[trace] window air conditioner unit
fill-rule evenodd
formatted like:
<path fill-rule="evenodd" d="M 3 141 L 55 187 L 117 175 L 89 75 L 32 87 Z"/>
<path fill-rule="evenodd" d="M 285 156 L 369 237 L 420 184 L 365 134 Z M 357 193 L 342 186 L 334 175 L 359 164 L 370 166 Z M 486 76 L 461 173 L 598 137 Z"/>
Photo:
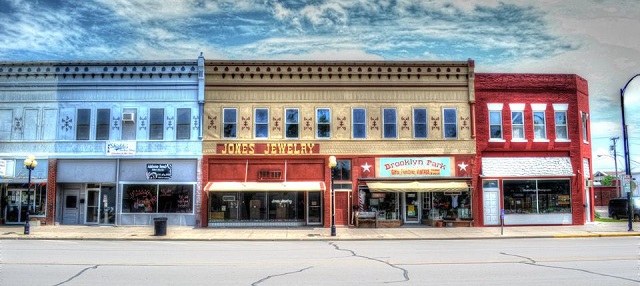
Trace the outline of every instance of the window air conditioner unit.
<path fill-rule="evenodd" d="M 123 113 L 123 122 L 135 122 L 135 114 L 133 113 Z"/>

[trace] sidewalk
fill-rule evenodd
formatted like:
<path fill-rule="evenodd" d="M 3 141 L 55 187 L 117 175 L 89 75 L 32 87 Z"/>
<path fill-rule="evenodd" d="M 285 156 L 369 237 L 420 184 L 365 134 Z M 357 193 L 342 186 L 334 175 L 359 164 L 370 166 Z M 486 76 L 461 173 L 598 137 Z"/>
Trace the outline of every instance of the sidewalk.
<path fill-rule="evenodd" d="M 632 231 L 628 231 L 627 222 L 595 222 L 580 226 L 540 226 L 500 227 L 478 227 L 438 228 L 419 226 L 413 226 L 397 228 L 360 228 L 338 227 L 336 237 L 330 237 L 330 228 L 312 228 L 308 227 L 292 228 L 197 228 L 181 226 L 168 226 L 166 236 L 154 236 L 154 226 L 48 226 L 32 227 L 29 235 L 23 235 L 24 226 L 20 225 L 12 226 L 0 226 L 0 240 L 15 239 L 77 240 L 177 240 L 188 241 L 192 240 L 207 241 L 276 241 L 280 240 L 299 241 L 330 240 L 428 240 L 451 239 L 489 239 L 512 238 L 556 238 L 589 237 L 640 236 L 640 223 L 634 222 Z"/>

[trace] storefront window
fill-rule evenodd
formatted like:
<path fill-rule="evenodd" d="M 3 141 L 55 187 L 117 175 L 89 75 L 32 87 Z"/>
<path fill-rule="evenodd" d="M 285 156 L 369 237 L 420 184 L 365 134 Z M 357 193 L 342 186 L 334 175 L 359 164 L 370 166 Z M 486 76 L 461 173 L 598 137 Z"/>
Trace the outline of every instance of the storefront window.
<path fill-rule="evenodd" d="M 304 192 L 212 192 L 210 196 L 209 219 L 213 221 L 303 221 L 305 218 L 305 211 Z"/>
<path fill-rule="evenodd" d="M 444 219 L 472 219 L 470 208 L 471 203 L 469 192 L 455 192 L 451 193 L 447 192 L 429 192 L 424 194 L 423 198 L 424 214 L 427 218 L 435 220 Z"/>
<path fill-rule="evenodd" d="M 123 198 L 122 204 L 123 208 L 122 213 L 193 213 L 193 185 L 135 184 L 124 185 Z"/>
<path fill-rule="evenodd" d="M 376 212 L 378 219 L 383 220 L 396 220 L 400 218 L 399 207 L 399 199 L 398 193 L 393 192 L 374 192 L 370 193 L 366 193 L 364 210 L 368 212 Z"/>
<path fill-rule="evenodd" d="M 193 185 L 160 185 L 160 189 L 158 199 L 158 212 L 163 213 L 193 213 Z"/>
<path fill-rule="evenodd" d="M 503 180 L 504 204 L 505 214 L 533 214 L 556 213 L 571 213 L 571 205 L 570 180 Z"/>

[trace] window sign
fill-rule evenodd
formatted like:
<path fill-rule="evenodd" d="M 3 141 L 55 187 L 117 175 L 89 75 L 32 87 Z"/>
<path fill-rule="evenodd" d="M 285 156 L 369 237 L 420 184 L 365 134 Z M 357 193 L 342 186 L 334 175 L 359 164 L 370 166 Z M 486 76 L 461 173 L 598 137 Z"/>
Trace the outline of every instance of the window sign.
<path fill-rule="evenodd" d="M 168 164 L 164 163 L 166 164 L 147 164 L 146 166 L 147 170 L 146 175 L 148 180 L 157 179 L 170 179 L 172 174 L 171 172 L 172 168 L 172 164 Z"/>

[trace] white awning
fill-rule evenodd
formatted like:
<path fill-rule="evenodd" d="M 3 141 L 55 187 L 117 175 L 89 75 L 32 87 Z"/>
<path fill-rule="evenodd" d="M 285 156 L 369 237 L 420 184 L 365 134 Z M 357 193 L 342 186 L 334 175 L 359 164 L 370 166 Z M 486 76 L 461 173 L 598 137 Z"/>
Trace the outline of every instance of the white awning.
<path fill-rule="evenodd" d="M 466 182 L 456 181 L 377 181 L 375 182 L 368 182 L 366 183 L 370 191 L 377 192 L 383 191 L 386 192 L 439 192 L 462 191 L 468 191 L 469 187 Z"/>
<path fill-rule="evenodd" d="M 528 177 L 561 176 L 575 176 L 569 157 L 482 157 L 482 175 L 486 177 Z"/>
<path fill-rule="evenodd" d="M 324 182 L 318 181 L 312 181 L 310 182 L 208 182 L 205 187 L 205 191 L 218 192 L 255 191 L 264 191 L 268 192 L 275 191 L 325 191 L 325 186 Z"/>

